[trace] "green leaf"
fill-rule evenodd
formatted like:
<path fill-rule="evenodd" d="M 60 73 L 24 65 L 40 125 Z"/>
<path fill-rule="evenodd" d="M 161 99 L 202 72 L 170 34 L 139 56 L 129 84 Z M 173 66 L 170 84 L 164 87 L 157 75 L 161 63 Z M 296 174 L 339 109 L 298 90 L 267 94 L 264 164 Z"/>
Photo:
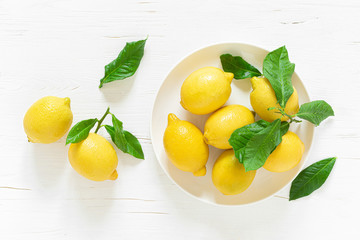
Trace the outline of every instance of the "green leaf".
<path fill-rule="evenodd" d="M 243 159 L 243 163 L 246 171 L 256 170 L 262 167 L 270 154 L 281 142 L 281 134 L 280 130 L 281 122 L 279 118 L 271 123 L 264 129 L 256 134 L 250 139 L 245 148 L 245 153 Z"/>
<path fill-rule="evenodd" d="M 116 116 L 112 114 L 112 121 L 115 132 L 114 138 L 113 141 L 118 148 L 125 153 L 127 153 L 126 140 L 123 129 L 123 123 L 115 117 Z"/>
<path fill-rule="evenodd" d="M 317 162 L 313 164 L 301 171 L 298 175 L 293 181 L 291 185 L 289 201 L 293 200 L 310 195 L 314 191 L 321 187 L 328 177 L 336 161 L 336 157 L 331 157 L 333 158 L 328 158 Z"/>
<path fill-rule="evenodd" d="M 235 152 L 235 155 L 238 159 L 240 163 L 243 163 L 243 157 L 245 153 L 245 148 L 250 139 L 257 133 L 261 131 L 265 128 L 270 124 L 269 122 L 262 120 L 260 120 L 256 122 L 242 127 L 234 131 L 231 136 L 229 140 L 229 143 L 233 148 Z"/>
<path fill-rule="evenodd" d="M 242 127 L 235 130 L 232 134 L 229 140 L 228 140 L 230 145 L 236 150 L 245 147 L 249 140 L 257 133 L 261 131 L 265 128 L 270 124 L 269 122 L 262 120 L 260 120 L 256 122 Z"/>
<path fill-rule="evenodd" d="M 113 117 L 113 125 L 115 121 L 115 125 L 116 124 L 118 129 L 121 129 L 120 134 L 116 132 L 116 128 L 112 126 L 106 125 L 105 124 L 105 128 L 111 137 L 112 141 L 114 142 L 117 147 L 125 153 L 127 153 L 135 157 L 140 159 L 144 159 L 144 154 L 141 145 L 138 140 L 134 135 L 129 132 L 122 129 L 122 124 L 114 115 Z"/>
<path fill-rule="evenodd" d="M 300 108 L 298 113 L 295 115 L 298 117 L 306 120 L 316 125 L 317 126 L 324 120 L 330 116 L 334 116 L 334 112 L 332 108 L 329 104 L 322 100 L 318 100 L 303 104 L 302 104 Z"/>
<path fill-rule="evenodd" d="M 138 140 L 134 135 L 127 131 L 124 131 L 124 133 L 127 143 L 127 153 L 128 153 L 133 156 L 139 159 L 144 159 L 144 154 L 141 146 Z"/>
<path fill-rule="evenodd" d="M 288 132 L 290 126 L 289 122 L 281 122 L 280 131 L 281 137 Z"/>
<path fill-rule="evenodd" d="M 230 54 L 224 54 L 220 56 L 220 58 L 222 65 L 224 71 L 233 73 L 235 79 L 243 79 L 250 78 L 254 76 L 260 76 L 262 75 L 260 71 L 250 64 L 243 59 L 242 57 L 238 56 L 233 56 Z"/>
<path fill-rule="evenodd" d="M 106 125 L 104 126 L 106 130 L 109 134 L 110 135 L 113 142 L 115 143 L 115 131 L 114 127 L 109 125 Z"/>
<path fill-rule="evenodd" d="M 70 130 L 66 140 L 66 145 L 70 143 L 76 143 L 80 142 L 88 137 L 90 131 L 98 121 L 98 119 L 94 118 L 96 119 L 90 119 L 81 121 L 74 125 L 71 130 Z"/>
<path fill-rule="evenodd" d="M 235 150 L 234 151 L 235 157 L 240 161 L 238 162 L 243 163 L 243 158 L 245 154 L 245 147 Z"/>
<path fill-rule="evenodd" d="M 243 163 L 243 157 L 245 153 L 245 148 L 250 139 L 257 133 L 261 131 L 265 128 L 270 124 L 269 122 L 262 120 L 260 120 L 256 122 L 242 127 L 234 131 L 231 136 L 229 140 L 228 139 L 229 143 L 233 148 L 235 153 L 236 158 L 238 159 L 240 163 Z"/>
<path fill-rule="evenodd" d="M 101 88 L 104 83 L 108 83 L 117 80 L 121 80 L 127 78 L 131 76 L 135 73 L 138 68 L 142 58 L 144 54 L 144 50 L 145 44 L 147 39 L 126 43 L 126 46 L 122 50 L 116 59 L 112 61 L 112 62 L 105 66 L 105 76 L 100 80 L 100 84 L 99 88 Z"/>
<path fill-rule="evenodd" d="M 295 64 L 294 64 L 289 61 L 288 54 L 286 47 L 283 46 L 269 53 L 265 58 L 263 64 L 263 71 L 264 75 L 269 81 L 271 85 L 275 92 L 278 101 L 281 107 L 285 108 L 287 102 L 294 90 L 292 85 L 291 78 L 295 68 Z"/>
<path fill-rule="evenodd" d="M 245 149 L 250 139 L 258 133 L 263 130 L 271 124 L 268 121 L 260 120 L 256 122 L 245 126 L 234 131 L 231 136 L 229 140 L 229 143 L 233 148 L 235 152 L 235 156 L 239 159 L 240 163 L 243 163 L 243 158 L 245 153 Z M 288 131 L 289 127 L 289 123 L 287 122 L 281 122 L 280 131 L 281 136 L 282 136 Z"/>

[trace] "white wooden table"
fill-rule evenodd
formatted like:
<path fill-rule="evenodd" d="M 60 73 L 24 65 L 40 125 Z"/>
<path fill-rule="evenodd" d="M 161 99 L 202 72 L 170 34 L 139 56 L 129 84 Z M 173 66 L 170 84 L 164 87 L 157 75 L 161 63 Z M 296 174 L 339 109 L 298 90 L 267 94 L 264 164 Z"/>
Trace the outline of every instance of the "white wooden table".
<path fill-rule="evenodd" d="M 1 116 L 0 147 L 0 239 L 196 239 L 360 239 L 359 225 L 360 201 L 359 185 L 360 181 L 360 128 L 358 123 L 360 96 L 360 14 L 360 4 L 358 0 L 237 1 L 233 0 L 215 1 L 110 0 L 94 1 L 0 0 L 0 96 Z M 218 207 L 197 201 L 184 193 L 170 181 L 158 164 L 153 151 L 149 131 L 149 124 L 152 106 L 157 90 L 168 71 L 183 56 L 202 46 L 223 41 L 233 41 L 249 43 L 269 49 L 274 49 L 285 44 L 289 50 L 291 61 L 296 63 L 296 70 L 306 85 L 312 99 L 324 99 L 333 106 L 336 115 L 317 128 L 314 144 L 306 166 L 325 157 L 337 156 L 338 160 L 331 175 L 322 188 L 308 197 L 292 202 L 288 201 L 289 187 L 267 201 L 247 207 Z M 31 144 L 27 142 L 22 126 L 23 117 L 28 107 L 39 98 L 48 95 L 70 97 L 75 122 L 86 118 L 101 117 L 108 105 L 124 123 L 125 127 L 139 138 L 144 149 L 146 160 L 141 161 L 119 151 L 119 180 L 98 183 L 85 180 L 73 170 L 68 162 L 64 139 L 49 145 Z M 149 35 L 143 60 L 135 76 L 129 79 L 105 85 L 102 89 L 98 89 L 99 80 L 103 75 L 103 67 L 115 58 L 126 42 L 142 39 Z"/>

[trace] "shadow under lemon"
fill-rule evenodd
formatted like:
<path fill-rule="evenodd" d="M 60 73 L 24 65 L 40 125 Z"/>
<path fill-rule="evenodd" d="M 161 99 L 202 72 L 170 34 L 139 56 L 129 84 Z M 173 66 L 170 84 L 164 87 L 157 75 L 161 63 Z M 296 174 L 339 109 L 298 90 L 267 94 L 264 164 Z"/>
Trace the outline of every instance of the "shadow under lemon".
<path fill-rule="evenodd" d="M 46 188 L 56 188 L 56 185 L 60 184 L 60 180 L 64 177 L 64 174 L 67 168 L 67 153 L 65 145 L 63 141 L 58 141 L 58 142 L 51 144 L 28 143 L 28 147 L 32 150 L 29 151 L 31 160 L 35 163 L 31 166 L 33 166 L 34 172 L 33 176 L 37 181 L 40 185 Z"/>

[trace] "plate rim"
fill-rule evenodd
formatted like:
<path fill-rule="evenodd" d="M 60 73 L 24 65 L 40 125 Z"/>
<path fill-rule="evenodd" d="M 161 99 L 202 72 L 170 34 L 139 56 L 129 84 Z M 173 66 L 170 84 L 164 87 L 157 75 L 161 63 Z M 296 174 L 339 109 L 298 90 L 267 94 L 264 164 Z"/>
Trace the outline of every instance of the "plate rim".
<path fill-rule="evenodd" d="M 182 62 L 187 58 L 196 53 L 207 48 L 213 47 L 219 45 L 239 44 L 244 45 L 255 48 L 258 48 L 265 51 L 269 53 L 270 51 L 260 46 L 259 46 L 244 42 L 224 41 L 206 45 L 202 47 L 197 48 L 184 56 L 174 63 L 166 74 L 156 92 L 156 96 L 152 106 L 150 122 L 150 137 L 152 145 L 153 150 L 158 163 L 165 174 L 175 185 L 192 198 L 199 200 L 202 202 L 216 206 L 227 207 L 243 207 L 261 203 L 270 198 L 275 196 L 278 193 L 290 185 L 292 182 L 302 170 L 310 155 L 313 145 L 314 140 L 316 135 L 316 127 L 313 128 L 313 132 L 311 138 L 311 143 L 308 152 L 307 156 L 304 160 L 302 164 L 297 172 L 294 177 L 292 177 L 290 181 L 277 191 L 274 193 L 266 197 L 259 200 L 247 203 L 241 204 L 223 204 L 211 201 L 195 196 L 187 191 L 176 182 L 169 174 L 159 159 L 159 156 L 154 146 L 153 137 L 153 127 L 152 129 L 155 105 L 158 99 L 160 91 L 165 83 L 165 81 L 172 71 Z M 304 83 L 298 73 L 294 71 L 301 83 L 310 101 L 311 99 L 308 91 Z"/>

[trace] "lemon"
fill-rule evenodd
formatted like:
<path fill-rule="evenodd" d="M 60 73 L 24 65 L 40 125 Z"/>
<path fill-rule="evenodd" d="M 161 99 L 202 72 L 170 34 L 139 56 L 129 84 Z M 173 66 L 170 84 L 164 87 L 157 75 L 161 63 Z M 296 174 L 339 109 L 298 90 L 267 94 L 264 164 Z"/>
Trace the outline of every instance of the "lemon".
<path fill-rule="evenodd" d="M 72 123 L 73 117 L 70 107 L 70 98 L 61 98 L 52 96 L 48 96 L 42 98 L 37 101 L 29 108 L 24 117 L 23 122 L 24 129 L 29 141 L 35 143 L 51 143 L 55 142 L 61 138 L 69 129 Z"/>
<path fill-rule="evenodd" d="M 220 69 L 215 67 L 205 67 L 195 71 L 188 76 L 184 82 L 181 88 L 181 104 L 184 108 L 192 113 L 201 115 L 210 113 L 223 106 L 230 96 L 231 92 L 231 88 L 230 84 L 234 76 L 233 73 L 224 72 Z"/>
<path fill-rule="evenodd" d="M 243 192 L 250 186 L 254 179 L 256 174 L 256 170 L 246 172 L 244 167 L 235 156 L 233 150 L 226 150 L 219 156 L 215 163 L 213 167 L 212 174 L 212 180 L 216 188 L 225 195 L 235 195 Z"/>
<path fill-rule="evenodd" d="M 302 157 L 304 150 L 304 144 L 296 134 L 290 131 L 289 131 L 282 137 L 282 141 L 270 155 L 267 159 L 263 167 L 267 170 L 273 172 L 282 172 L 287 171 L 295 167 L 300 161 Z"/>
<path fill-rule="evenodd" d="M 280 108 L 274 91 L 268 79 L 261 77 L 253 77 L 251 80 L 253 90 L 250 95 L 251 104 L 255 112 L 264 120 L 271 122 L 281 117 L 281 122 L 282 121 L 287 121 L 289 117 L 283 116 L 282 118 L 280 113 L 276 109 L 268 111 L 267 109 L 271 107 L 276 107 Z M 298 95 L 296 90 L 294 87 L 294 92 L 290 97 L 285 107 L 285 112 L 289 115 L 293 115 L 297 113 L 299 109 L 299 104 Z"/>
<path fill-rule="evenodd" d="M 113 147 L 105 138 L 95 133 L 90 133 L 86 139 L 78 143 L 71 144 L 68 153 L 68 157 L 71 165 L 78 173 L 86 178 L 94 181 L 115 180 L 118 176 L 116 168 L 118 164 L 118 160 L 115 149 Z"/>
<path fill-rule="evenodd" d="M 208 146 L 204 141 L 202 132 L 194 125 L 190 122 L 178 119 L 175 114 L 168 114 L 168 125 L 165 131 L 163 139 L 164 147 L 167 155 L 171 162 L 179 169 L 184 171 L 191 172 L 196 176 L 204 176 L 206 173 L 206 168 L 205 166 L 209 156 L 209 150 Z"/>
<path fill-rule="evenodd" d="M 204 133 L 204 138 L 206 143 L 220 149 L 230 149 L 231 147 L 228 141 L 232 133 L 237 129 L 249 124 L 254 123 L 254 116 L 252 112 L 247 108 L 241 105 L 230 105 L 222 108 L 218 110 L 209 117 L 205 124 Z"/>

